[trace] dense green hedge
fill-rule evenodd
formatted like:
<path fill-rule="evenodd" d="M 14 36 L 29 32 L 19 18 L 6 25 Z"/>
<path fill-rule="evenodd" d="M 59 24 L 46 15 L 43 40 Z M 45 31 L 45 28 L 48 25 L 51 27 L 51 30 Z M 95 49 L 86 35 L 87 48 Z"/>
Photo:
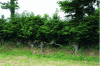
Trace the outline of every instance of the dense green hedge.
<path fill-rule="evenodd" d="M 36 39 L 48 42 L 52 40 L 54 40 L 58 43 L 62 42 L 63 41 L 69 41 L 67 40 L 75 42 L 81 46 L 92 45 L 96 44 L 97 45 L 98 45 L 99 39 L 98 34 L 99 36 L 98 30 L 99 32 L 98 26 L 99 28 L 99 19 L 98 21 L 99 15 L 99 10 L 97 10 L 94 14 L 89 16 L 84 19 L 80 19 L 79 22 L 80 23 L 75 24 L 75 22 L 71 21 L 66 21 L 60 20 L 60 19 L 57 13 L 53 13 L 55 14 L 51 17 L 53 18 L 49 17 L 49 15 L 45 14 L 44 17 L 39 16 L 41 15 L 34 16 L 34 13 L 24 13 L 24 12 L 20 15 L 21 14 L 16 14 L 16 16 L 14 20 L 13 21 L 11 20 L 8 22 L 5 21 L 7 20 L 0 19 L 0 23 L 5 22 L 2 24 L 0 24 L 0 39 L 3 38 L 8 39 L 23 38 L 28 40 L 32 40 Z M 4 34 L 3 32 L 4 30 Z"/>

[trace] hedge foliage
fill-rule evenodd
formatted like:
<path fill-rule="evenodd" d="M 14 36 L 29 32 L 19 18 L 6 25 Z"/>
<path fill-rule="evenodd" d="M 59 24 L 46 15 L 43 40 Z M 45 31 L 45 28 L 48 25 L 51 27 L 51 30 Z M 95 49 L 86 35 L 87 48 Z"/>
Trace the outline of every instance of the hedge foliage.
<path fill-rule="evenodd" d="M 62 41 L 68 41 L 68 40 L 76 43 L 83 46 L 83 45 L 87 46 L 85 45 L 98 45 L 99 39 L 99 32 L 98 34 L 99 28 L 99 8 L 94 14 L 89 16 L 88 18 L 88 16 L 84 19 L 77 20 L 80 22 L 78 23 L 79 22 L 74 23 L 72 19 L 71 21 L 61 20 L 59 16 L 58 17 L 58 13 L 53 13 L 55 14 L 51 17 L 50 18 L 48 14 L 44 14 L 44 17 L 39 16 L 41 15 L 36 15 L 35 17 L 34 13 L 30 12 L 32 13 L 27 13 L 23 12 L 22 14 L 15 14 L 16 17 L 15 17 L 13 21 L 11 19 L 8 23 L 5 19 L 0 18 L 0 39 L 4 38 L 7 39 L 13 39 L 18 38 L 16 39 L 24 38 L 22 39 L 32 40 L 36 39 L 48 42 L 52 40 L 54 40 L 58 43 Z"/>

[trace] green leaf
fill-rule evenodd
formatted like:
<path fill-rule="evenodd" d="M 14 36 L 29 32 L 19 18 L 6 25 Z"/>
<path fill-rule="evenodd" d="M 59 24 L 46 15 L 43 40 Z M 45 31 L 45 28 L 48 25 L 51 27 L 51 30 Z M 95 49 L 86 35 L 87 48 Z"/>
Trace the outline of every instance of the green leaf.
<path fill-rule="evenodd" d="M 62 35 L 70 34 L 68 32 L 63 32 Z"/>

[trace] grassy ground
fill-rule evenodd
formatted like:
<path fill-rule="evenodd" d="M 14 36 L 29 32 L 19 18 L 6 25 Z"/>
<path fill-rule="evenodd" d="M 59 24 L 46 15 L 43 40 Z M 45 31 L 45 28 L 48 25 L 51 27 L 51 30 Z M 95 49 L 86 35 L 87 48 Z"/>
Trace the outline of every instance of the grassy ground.
<path fill-rule="evenodd" d="M 74 50 L 69 50 L 71 49 L 67 46 L 68 47 L 63 47 L 62 49 L 58 48 L 59 49 L 51 48 L 47 47 L 43 49 L 45 50 L 43 54 L 41 54 L 41 52 L 39 48 L 36 48 L 22 47 L 19 48 L 13 47 L 10 45 L 2 45 L 4 46 L 0 46 L 0 66 L 99 66 L 99 52 L 98 50 L 88 49 L 83 50 L 85 51 L 79 50 L 79 52 L 77 53 L 75 53 Z"/>

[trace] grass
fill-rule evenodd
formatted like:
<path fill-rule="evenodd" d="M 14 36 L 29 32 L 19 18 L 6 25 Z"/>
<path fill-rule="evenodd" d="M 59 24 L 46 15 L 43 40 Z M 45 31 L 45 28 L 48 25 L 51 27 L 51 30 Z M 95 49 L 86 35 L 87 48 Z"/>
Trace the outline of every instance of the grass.
<path fill-rule="evenodd" d="M 90 51 L 91 50 L 82 51 L 84 50 L 79 50 L 79 51 L 76 55 L 73 49 L 72 50 L 68 47 L 70 46 L 64 47 L 62 49 L 58 48 L 60 49 L 51 48 L 47 47 L 43 49 L 45 50 L 43 55 L 42 53 L 41 55 L 41 53 L 40 49 L 36 48 L 20 47 L 22 46 L 18 47 L 13 47 L 10 45 L 11 46 L 7 45 L 2 45 L 4 46 L 0 46 L 0 66 L 99 66 L 99 54 L 97 52 L 99 51 L 95 50 L 97 51 L 91 49 L 92 52 L 93 50 L 92 55 Z"/>

